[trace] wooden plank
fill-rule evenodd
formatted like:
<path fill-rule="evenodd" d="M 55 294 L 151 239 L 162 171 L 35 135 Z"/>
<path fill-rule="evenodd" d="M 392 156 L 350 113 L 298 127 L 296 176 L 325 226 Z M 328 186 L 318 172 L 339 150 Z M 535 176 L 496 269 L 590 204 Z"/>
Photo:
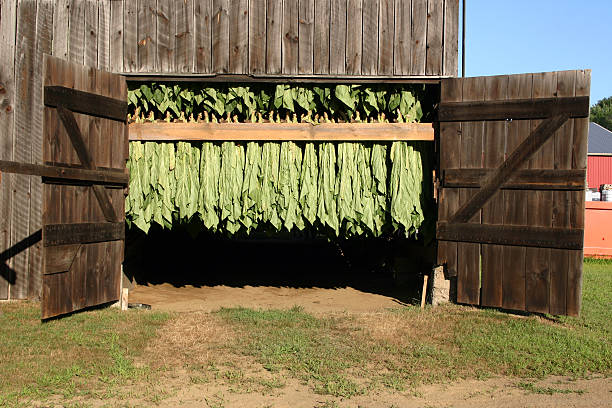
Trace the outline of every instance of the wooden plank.
<path fill-rule="evenodd" d="M 43 243 L 44 247 L 51 246 L 78 244 L 104 242 L 124 239 L 125 231 L 124 232 L 125 223 L 120 222 L 114 223 L 83 223 L 61 224 L 53 224 L 45 225 L 43 229 Z"/>
<path fill-rule="evenodd" d="M 571 316 L 578 316 L 581 309 L 582 281 L 583 257 L 583 251 L 579 250 L 570 252 L 569 257 L 570 258 L 567 281 L 566 302 L 566 313 Z M 581 171 L 586 168 L 586 162 L 588 146 L 588 118 L 574 120 L 574 129 L 572 149 L 572 168 Z M 570 226 L 573 228 L 584 228 L 585 200 L 585 193 L 583 189 L 582 191 L 571 192 L 570 201 Z M 576 73 L 575 96 L 586 96 L 590 95 L 591 70 L 578 70 Z"/>
<path fill-rule="evenodd" d="M 524 170 L 518 170 L 513 174 L 500 187 L 500 189 L 511 190 L 560 190 L 581 191 L 585 189 L 586 185 L 585 181 L 586 171 L 572 169 L 568 170 L 526 169 Z M 448 188 L 477 188 L 481 187 L 496 169 L 465 169 L 445 169 L 443 173 L 443 187 Z"/>
<path fill-rule="evenodd" d="M 138 14 L 137 1 L 124 1 L 124 25 L 123 68 L 125 72 L 135 72 L 139 71 L 138 66 Z"/>
<path fill-rule="evenodd" d="M 109 37 L 109 70 L 116 72 L 123 72 L 124 70 L 123 64 L 124 46 L 124 27 L 123 23 L 124 17 L 124 2 L 110 1 L 110 29 Z"/>
<path fill-rule="evenodd" d="M 70 10 L 69 23 L 69 28 L 68 53 L 69 61 L 84 65 L 85 41 L 85 12 L 86 0 L 73 0 Z"/>
<path fill-rule="evenodd" d="M 534 312 L 549 313 L 550 262 L 551 250 L 547 248 L 526 248 L 526 310 Z M 536 191 L 528 196 L 527 203 L 529 210 L 527 214 L 527 224 L 535 226 L 552 227 L 552 192 Z M 556 91 L 557 78 L 556 73 L 533 74 L 533 81 L 532 98 L 543 98 L 552 97 Z M 550 138 L 530 159 L 528 167 L 532 169 L 554 169 L 554 139 Z M 531 129 L 535 129 L 542 122 L 534 120 L 531 123 Z"/>
<path fill-rule="evenodd" d="M 98 42 L 97 47 L 98 51 L 97 60 L 97 68 L 101 70 L 111 71 L 110 62 L 110 44 L 111 4 L 111 0 L 99 0 L 98 5 Z"/>
<path fill-rule="evenodd" d="M 0 96 L 0 160 L 13 160 L 13 154 L 15 102 L 15 49 L 17 26 L 17 3 L 13 1 L 0 2 L 0 55 L 4 56 L 4 63 L 0 65 L 0 85 L 1 89 Z M 9 175 L 3 175 L 0 181 L 0 245 L 3 251 L 10 247 L 11 237 L 11 210 L 13 177 Z M 10 277 L 0 272 L 0 300 L 8 300 L 9 292 L 9 281 Z M 10 269 L 13 260 L 8 259 L 4 262 Z"/>
<path fill-rule="evenodd" d="M 73 245 L 57 246 L 50 246 L 45 249 L 44 269 L 43 274 L 46 275 L 64 272 L 68 272 L 73 263 L 81 244 L 71 244 Z"/>
<path fill-rule="evenodd" d="M 502 307 L 514 310 L 526 310 L 526 248 L 519 247 L 503 246 Z M 506 191 L 504 195 L 505 201 L 504 223 L 514 225 L 526 225 L 528 207 L 527 202 L 528 195 L 534 193 L 522 191 Z M 528 74 L 510 76 L 508 86 L 508 99 L 520 99 L 531 98 L 533 85 L 533 75 Z M 521 121 L 513 121 L 507 124 L 506 155 L 511 154 L 524 140 L 531 130 L 529 121 Z M 520 167 L 525 168 L 529 162 L 525 161 Z"/>
<path fill-rule="evenodd" d="M 129 175 L 118 171 L 100 170 L 92 170 L 79 168 L 43 165 L 0 160 L 0 172 L 23 174 L 49 178 L 48 182 L 56 182 L 56 179 L 78 181 L 85 181 L 93 183 L 105 184 L 126 185 L 129 183 Z"/>
<path fill-rule="evenodd" d="M 329 22 L 331 10 L 331 5 L 330 0 L 315 0 L 314 26 L 313 61 L 314 68 L 313 72 L 316 74 L 329 74 L 330 27 Z"/>
<path fill-rule="evenodd" d="M 52 45 L 53 49 L 52 53 L 53 55 L 66 60 L 68 59 L 68 42 L 69 26 L 70 6 L 73 0 L 54 0 L 53 13 L 54 11 L 53 20 L 53 43 Z"/>
<path fill-rule="evenodd" d="M 347 11 L 347 0 L 331 0 L 330 15 L 330 74 L 346 74 L 346 41 L 347 27 L 346 23 Z"/>
<path fill-rule="evenodd" d="M 425 75 L 426 71 L 426 54 L 427 18 L 427 0 L 412 0 L 412 13 L 411 54 L 411 75 Z"/>
<path fill-rule="evenodd" d="M 459 21 L 459 0 L 445 0 L 444 21 L 444 33 L 443 56 L 443 70 L 442 74 L 446 76 L 458 76 L 458 57 Z"/>
<path fill-rule="evenodd" d="M 570 255 L 568 251 L 553 249 L 551 253 L 550 293 L 549 298 L 550 313 L 556 315 L 566 315 L 567 286 L 568 274 L 570 267 Z M 554 134 L 554 168 L 559 169 L 567 169 L 571 168 L 572 155 L 571 148 L 573 144 L 573 121 L 569 120 Z M 565 191 L 554 191 L 552 203 L 552 227 L 570 227 L 570 193 Z M 556 94 L 560 97 L 570 97 L 575 95 L 575 71 L 557 72 L 557 87 Z"/>
<path fill-rule="evenodd" d="M 189 73 L 193 72 L 194 60 L 194 20 L 194 0 L 184 0 L 173 2 L 176 6 L 175 12 L 176 20 L 175 45 L 175 72 L 185 73 Z M 248 24 L 248 19 L 245 23 L 241 21 L 240 24 Z M 239 2 L 235 0 L 231 4 Z M 247 30 L 245 25 L 244 30 Z M 246 0 L 239 0 L 243 2 Z"/>
<path fill-rule="evenodd" d="M 485 280 L 481 283 L 481 259 L 480 255 L 481 249 L 479 244 L 461 242 L 457 244 L 457 265 L 458 270 L 457 283 L 457 302 L 478 305 L 481 301 L 481 285 L 484 299 L 487 289 Z M 459 152 L 460 166 L 466 169 L 482 167 L 482 160 L 484 128 L 484 122 L 467 122 L 462 124 L 461 139 L 461 148 Z M 485 80 L 481 77 L 477 78 L 466 78 L 462 79 L 463 92 L 462 101 L 474 101 L 485 100 Z M 459 189 L 459 203 L 466 203 L 476 192 L 465 189 Z M 480 223 L 481 215 L 479 211 L 472 218 L 470 222 Z"/>
<path fill-rule="evenodd" d="M 57 107 L 61 106 L 69 110 L 87 115 L 110 119 L 125 123 L 127 117 L 128 107 L 126 101 L 107 97 L 105 96 L 60 86 L 45 86 L 44 91 L 44 105 L 51 107 Z"/>
<path fill-rule="evenodd" d="M 299 43 L 298 33 L 299 27 L 299 17 L 298 0 L 283 0 L 282 41 L 281 43 L 282 47 L 282 74 L 297 74 L 298 70 L 298 62 L 299 55 L 298 51 Z"/>
<path fill-rule="evenodd" d="M 20 162 L 32 162 L 32 145 L 34 136 L 33 113 L 36 89 L 33 85 L 36 60 L 35 62 L 36 8 L 36 1 L 23 1 L 19 2 L 18 6 L 16 48 L 15 53 L 15 72 L 27 75 L 28 80 L 16 80 L 14 137 L 13 144 L 13 159 Z M 11 246 L 19 242 L 29 235 L 30 209 L 30 179 L 25 176 L 15 175 L 12 180 L 11 235 Z M 28 297 L 28 284 L 29 270 L 28 266 L 29 248 L 16 254 L 13 258 L 14 281 L 10 288 L 10 299 L 24 299 Z"/>
<path fill-rule="evenodd" d="M 157 23 L 157 29 L 156 33 L 157 37 L 157 47 L 155 68 L 160 72 L 176 72 L 175 65 L 176 39 L 175 33 L 177 21 L 175 11 L 175 6 L 176 2 L 173 0 L 158 0 L 156 17 Z M 198 27 L 206 22 L 200 21 L 196 21 L 196 27 Z M 210 45 L 208 49 L 210 53 Z"/>
<path fill-rule="evenodd" d="M 362 40 L 363 28 L 362 17 L 363 11 L 362 4 L 362 0 L 347 0 L 347 28 L 346 51 L 346 74 L 357 75 L 361 74 L 362 58 L 362 49 L 363 45 Z"/>
<path fill-rule="evenodd" d="M 481 245 L 482 267 L 481 278 L 483 291 L 481 305 L 500 308 L 503 300 L 502 286 L 503 272 L 503 248 L 496 245 Z M 470 212 L 475 213 L 482 209 L 481 219 L 483 224 L 504 224 L 505 193 L 491 190 L 490 181 L 500 174 L 497 170 L 477 193 L 473 195 L 470 201 L 462 205 L 462 210 L 471 204 L 480 204 L 478 208 L 472 207 L 472 211 L 467 211 L 462 214 L 461 221 L 457 218 L 450 218 L 456 222 L 467 222 L 471 217 Z M 507 122 L 487 122 L 484 126 L 483 155 L 483 166 L 489 168 L 501 165 L 505 158 L 505 142 L 507 130 Z M 502 100 L 507 98 L 508 76 L 497 76 L 495 77 L 485 77 L 485 100 Z M 515 169 L 513 171 L 504 173 L 498 180 L 506 180 Z M 485 197 L 488 199 L 483 201 L 478 201 Z"/>
<path fill-rule="evenodd" d="M 43 293 L 41 307 L 42 313 L 40 318 L 44 320 L 63 314 L 68 313 L 72 311 L 71 277 L 70 273 L 59 273 L 45 276 L 43 283 Z"/>
<path fill-rule="evenodd" d="M 509 156 L 490 178 L 485 185 L 472 199 L 461 207 L 451 218 L 451 222 L 465 222 L 471 218 L 474 214 L 488 202 L 508 177 L 520 166 L 529 159 L 533 152 L 540 148 L 548 138 L 567 121 L 568 117 L 565 115 L 558 115 L 550 119 L 543 121 L 541 125 Z M 485 161 L 485 165 L 491 165 Z"/>
<path fill-rule="evenodd" d="M 212 56 L 213 72 L 218 73 L 229 73 L 229 17 L 228 12 L 229 4 L 229 0 L 213 0 L 212 38 Z"/>
<path fill-rule="evenodd" d="M 578 249 L 582 248 L 583 243 L 584 231 L 580 229 L 549 227 L 541 227 L 464 223 L 455 223 L 437 222 L 437 239 L 447 241 L 470 242 L 488 244 L 494 244 L 501 249 L 501 245 L 511 245 L 547 248 Z"/>
<path fill-rule="evenodd" d="M 311 125 L 307 123 L 256 124 L 250 123 L 222 123 L 218 124 L 204 123 L 177 123 L 156 122 L 152 123 L 130 124 L 130 140 L 149 141 L 183 141 L 222 140 L 300 141 L 388 141 L 411 140 L 434 141 L 434 131 L 432 124 L 422 123 L 348 123 Z"/>
<path fill-rule="evenodd" d="M 249 9 L 249 74 L 262 74 L 266 72 L 266 10 L 267 0 L 250 0 Z"/>
<path fill-rule="evenodd" d="M 412 26 L 411 17 L 412 1 L 395 1 L 395 16 L 394 55 L 394 75 L 409 75 L 411 72 L 411 42 Z"/>
<path fill-rule="evenodd" d="M 229 25 L 230 29 L 229 38 L 229 48 L 230 50 L 229 65 L 230 72 L 234 74 L 242 74 L 248 72 L 248 24 L 249 20 L 248 9 L 248 0 L 231 0 L 229 10 Z"/>
<path fill-rule="evenodd" d="M 194 9 L 195 19 L 194 23 L 195 59 L 195 72 L 200 73 L 212 73 L 212 0 L 195 0 L 194 5 Z M 264 10 L 264 19 L 265 17 L 265 8 Z"/>
<path fill-rule="evenodd" d="M 298 74 L 313 74 L 313 66 L 314 52 L 313 48 L 314 40 L 314 0 L 299 0 L 298 21 Z"/>
<path fill-rule="evenodd" d="M 378 67 L 378 58 L 379 52 L 378 48 L 379 44 L 378 38 L 379 32 L 379 1 L 373 1 L 372 0 L 363 2 L 363 17 L 362 19 L 363 25 L 362 63 L 362 69 L 361 71 L 363 75 L 376 75 Z"/>
<path fill-rule="evenodd" d="M 577 97 L 568 97 L 533 99 L 526 99 L 503 101 L 469 102 L 453 103 L 440 103 L 438 111 L 438 121 L 442 122 L 449 121 L 467 121 L 486 120 L 495 121 L 511 119 L 515 120 L 536 119 L 543 119 L 558 115 L 565 114 L 572 118 L 589 117 L 589 99 L 587 95 Z"/>
<path fill-rule="evenodd" d="M 99 20 L 98 5 L 96 1 L 90 1 L 85 3 L 85 31 L 84 40 L 85 38 L 84 47 L 84 65 L 92 67 L 98 67 L 98 26 Z"/>
<path fill-rule="evenodd" d="M 156 0 L 138 0 L 138 24 L 137 28 L 138 62 L 138 68 L 139 72 L 151 72 L 155 71 L 156 47 Z"/>
<path fill-rule="evenodd" d="M 462 127 L 462 123 L 440 123 L 440 146 L 439 144 L 440 169 L 451 168 L 457 168 L 460 164 L 460 158 L 459 154 L 461 150 Z M 439 265 L 444 265 L 446 269 L 446 276 L 452 277 L 456 277 L 458 273 L 457 268 L 457 244 L 452 242 L 438 242 L 438 248 L 437 261 Z M 459 205 L 459 192 L 455 189 L 441 189 L 438 195 L 439 199 L 438 204 L 438 219 L 445 222 L 451 214 L 456 211 Z M 449 102 L 462 101 L 463 87 L 460 79 L 447 79 L 442 81 L 441 86 L 441 101 Z"/>
<path fill-rule="evenodd" d="M 394 62 L 394 38 L 395 34 L 394 27 L 394 0 L 379 0 L 379 46 L 378 65 L 377 74 L 384 75 L 393 74 Z"/>
<path fill-rule="evenodd" d="M 443 56 L 444 8 L 444 0 L 428 0 L 427 25 L 426 52 L 426 75 L 442 75 L 443 71 L 442 67 L 443 61 Z"/>

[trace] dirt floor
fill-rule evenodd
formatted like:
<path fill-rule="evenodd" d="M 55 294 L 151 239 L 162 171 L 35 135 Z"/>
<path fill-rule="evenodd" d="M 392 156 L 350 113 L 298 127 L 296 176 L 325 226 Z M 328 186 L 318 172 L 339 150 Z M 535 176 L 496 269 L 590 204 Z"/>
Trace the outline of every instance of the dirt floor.
<path fill-rule="evenodd" d="M 340 288 L 305 288 L 258 286 L 232 287 L 223 285 L 195 287 L 190 285 L 182 287 L 177 287 L 167 283 L 155 285 L 139 285 L 129 292 L 129 302 L 149 304 L 155 310 L 182 312 L 192 312 L 199 311 L 208 312 L 215 311 L 223 307 L 242 307 L 258 309 L 285 309 L 300 305 L 308 313 L 341 312 L 345 311 L 354 313 L 378 311 L 382 309 L 396 307 L 405 303 L 391 296 L 364 292 L 350 287 Z"/>
<path fill-rule="evenodd" d="M 547 387 L 562 388 L 564 392 L 550 394 L 526 391 L 517 386 L 517 379 L 497 378 L 481 381 L 475 380 L 454 382 L 450 384 L 432 385 L 424 386 L 410 393 L 388 392 L 353 397 L 349 399 L 338 399 L 316 394 L 308 387 L 296 381 L 288 381 L 283 389 L 265 395 L 260 393 L 238 393 L 226 386 L 204 385 L 184 385 L 175 395 L 163 401 L 164 406 L 187 408 L 203 407 L 210 408 L 220 407 L 229 408 L 265 408 L 269 407 L 280 408 L 437 408 L 505 407 L 509 408 L 538 407 L 576 407 L 591 408 L 612 406 L 612 380 L 608 378 L 596 378 L 585 380 L 573 380 L 563 377 L 552 377 L 534 384 L 545 390 Z M 185 382 L 190 383 L 186 374 L 184 379 L 180 375 L 171 381 L 175 384 Z M 135 406 L 140 406 L 139 401 L 131 401 Z M 104 401 L 105 405 L 112 401 Z"/>

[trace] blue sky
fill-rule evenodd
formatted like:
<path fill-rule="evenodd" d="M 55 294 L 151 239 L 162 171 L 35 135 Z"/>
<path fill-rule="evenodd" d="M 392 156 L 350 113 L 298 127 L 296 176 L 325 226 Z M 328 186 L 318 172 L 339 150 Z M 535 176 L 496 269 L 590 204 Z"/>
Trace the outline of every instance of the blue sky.
<path fill-rule="evenodd" d="M 467 0 L 466 47 L 466 76 L 491 75 L 551 71 L 588 68 L 592 70 L 591 105 L 603 98 L 612 96 L 612 0 Z M 461 58 L 458 64 L 461 70 Z"/>

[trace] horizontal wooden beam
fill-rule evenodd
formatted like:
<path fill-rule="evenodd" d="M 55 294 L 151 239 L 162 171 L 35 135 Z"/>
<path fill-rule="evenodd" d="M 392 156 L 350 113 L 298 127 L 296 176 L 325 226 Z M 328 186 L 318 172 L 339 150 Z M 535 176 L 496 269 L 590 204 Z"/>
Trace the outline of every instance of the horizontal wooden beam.
<path fill-rule="evenodd" d="M 559 115 L 567 115 L 571 118 L 583 118 L 589 116 L 589 96 L 581 97 L 568 97 L 498 101 L 476 102 L 457 102 L 439 103 L 437 118 L 439 122 L 482 121 L 500 120 L 543 119 Z"/>
<path fill-rule="evenodd" d="M 120 72 L 119 74 L 124 76 L 127 81 L 140 82 L 183 82 L 216 83 L 261 83 L 284 84 L 296 83 L 301 84 L 369 84 L 378 85 L 383 82 L 387 84 L 429 84 L 436 85 L 440 84 L 441 80 L 449 76 L 382 76 L 378 75 L 372 76 L 342 75 L 261 75 L 227 74 L 196 74 L 158 73 L 149 73 L 145 74 L 134 72 Z"/>
<path fill-rule="evenodd" d="M 454 223 L 438 222 L 436 234 L 437 239 L 443 241 L 450 241 L 519 246 L 566 249 L 579 250 L 583 248 L 584 234 L 583 229 L 572 229 L 506 225 L 493 225 L 466 223 Z"/>
<path fill-rule="evenodd" d="M 115 223 L 87 223 L 65 224 L 57 224 L 45 225 L 43 228 L 43 246 L 47 247 L 50 246 L 90 243 L 123 240 L 125 235 L 125 222 L 117 222 Z"/>
<path fill-rule="evenodd" d="M 124 101 L 91 93 L 60 86 L 46 86 L 44 89 L 44 102 L 46 106 L 58 108 L 57 107 L 61 106 L 74 112 L 123 122 L 127 121 L 128 103 Z"/>
<path fill-rule="evenodd" d="M 516 170 L 501 186 L 500 189 L 533 190 L 556 190 L 577 191 L 584 190 L 586 186 L 586 170 L 538 169 Z M 443 179 L 442 183 L 444 188 L 478 188 L 485 184 L 487 179 L 495 169 L 445 169 L 443 172 Z"/>
<path fill-rule="evenodd" d="M 134 141 L 282 141 L 377 141 L 381 142 L 390 141 L 434 141 L 434 129 L 432 123 L 335 123 L 314 125 L 306 123 L 183 123 L 151 122 L 129 124 L 129 140 Z"/>
<path fill-rule="evenodd" d="M 127 185 L 129 182 L 129 175 L 125 172 L 105 170 L 94 170 L 72 167 L 66 167 L 51 165 L 34 164 L 0 160 L 0 171 L 2 172 L 45 177 L 44 182 L 51 184 L 57 183 L 63 180 L 62 184 L 70 184 L 70 181 L 74 181 L 89 182 L 93 184 L 104 184 Z"/>

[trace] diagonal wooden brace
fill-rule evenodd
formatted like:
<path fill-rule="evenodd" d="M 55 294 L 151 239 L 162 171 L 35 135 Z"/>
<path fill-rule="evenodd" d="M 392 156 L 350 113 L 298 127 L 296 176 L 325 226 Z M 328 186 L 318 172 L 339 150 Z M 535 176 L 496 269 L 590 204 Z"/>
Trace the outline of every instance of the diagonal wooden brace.
<path fill-rule="evenodd" d="M 62 122 L 70 138 L 71 142 L 77 153 L 79 159 L 85 168 L 92 170 L 96 170 L 96 166 L 93 162 L 91 155 L 84 142 L 82 135 L 75 118 L 73 112 L 59 105 L 57 111 Z M 108 194 L 104 186 L 96 184 L 92 186 L 94 194 L 100 206 L 106 221 L 111 222 L 117 222 L 118 218 L 115 212 Z"/>
<path fill-rule="evenodd" d="M 523 141 L 491 176 L 487 180 L 479 191 L 454 214 L 449 219 L 449 223 L 467 223 L 493 196 L 515 171 L 543 146 L 546 141 L 570 118 L 570 114 L 564 113 L 545 120 Z"/>

